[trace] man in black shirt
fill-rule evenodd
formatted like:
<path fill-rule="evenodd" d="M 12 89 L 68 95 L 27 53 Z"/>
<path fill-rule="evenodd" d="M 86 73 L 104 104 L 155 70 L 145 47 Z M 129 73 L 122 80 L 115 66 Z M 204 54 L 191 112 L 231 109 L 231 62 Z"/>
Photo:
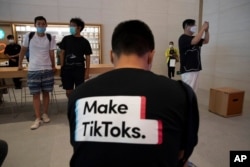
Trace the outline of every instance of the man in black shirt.
<path fill-rule="evenodd" d="M 201 46 L 208 43 L 209 41 L 209 23 L 205 21 L 200 30 L 194 37 L 193 34 L 196 33 L 197 26 L 195 24 L 195 20 L 191 19 L 186 19 L 188 20 L 183 21 L 183 25 L 184 33 L 179 38 L 180 63 L 180 69 L 182 80 L 189 85 L 195 90 L 193 91 L 197 91 L 198 87 L 198 82 L 197 84 L 199 73 L 199 71 L 202 70 L 201 59 L 200 54 L 201 50 Z M 203 34 L 205 34 L 204 39 L 202 39 Z"/>
<path fill-rule="evenodd" d="M 172 80 L 164 76 L 158 75 L 150 71 L 154 55 L 154 37 L 150 29 L 144 22 L 137 20 L 131 20 L 120 23 L 115 29 L 112 36 L 112 45 L 111 60 L 115 67 L 115 69 L 91 79 L 80 85 L 73 91 L 69 98 L 68 107 L 68 116 L 70 128 L 70 139 L 74 152 L 70 162 L 70 167 L 79 167 L 83 166 L 88 167 L 121 167 L 136 166 L 159 167 L 177 167 L 182 155 L 187 132 L 187 116 L 189 105 L 186 92 L 178 81 Z M 197 137 L 197 128 L 191 135 Z M 195 100 L 193 108 L 197 108 L 197 103 Z M 198 126 L 198 120 L 192 122 Z M 193 92 L 191 88 L 185 84 L 190 91 Z"/>
<path fill-rule="evenodd" d="M 9 59 L 9 67 L 18 67 L 19 61 L 19 53 L 21 49 L 21 46 L 19 44 L 15 43 L 14 38 L 14 36 L 12 35 L 8 35 L 7 38 L 9 43 L 6 47 L 4 53 Z M 16 90 L 17 89 L 21 89 L 21 83 L 20 79 L 22 78 L 13 78 L 13 82 L 14 82 Z"/>
<path fill-rule="evenodd" d="M 84 82 L 84 80 L 89 78 L 90 58 L 91 53 L 92 55 L 92 50 L 89 41 L 80 34 L 83 29 L 84 29 L 85 23 L 79 18 L 72 18 L 70 21 L 70 31 L 71 35 L 65 36 L 62 40 L 59 45 L 60 49 L 60 53 L 61 73 L 61 77 L 63 89 L 67 90 L 66 91 L 66 96 L 69 97 L 69 96 L 74 89 L 76 87 L 82 83 Z"/>

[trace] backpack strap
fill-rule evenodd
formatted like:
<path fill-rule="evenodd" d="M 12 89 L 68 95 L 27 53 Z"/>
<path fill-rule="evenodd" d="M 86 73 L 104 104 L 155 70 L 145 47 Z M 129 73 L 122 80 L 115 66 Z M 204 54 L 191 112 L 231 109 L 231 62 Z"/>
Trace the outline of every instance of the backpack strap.
<path fill-rule="evenodd" d="M 28 45 L 29 47 L 30 41 L 33 37 L 35 33 L 36 32 L 30 32 L 29 34 L 29 38 Z"/>
<path fill-rule="evenodd" d="M 182 81 L 177 81 L 181 84 L 185 91 L 187 95 L 188 101 L 188 105 L 187 122 L 186 129 L 183 146 L 184 154 L 183 158 L 179 161 L 179 166 L 183 166 L 189 158 L 198 142 L 198 138 L 199 120 L 199 112 L 196 95 L 191 87 Z"/>
<path fill-rule="evenodd" d="M 49 42 L 51 42 L 51 34 L 47 33 L 46 32 L 47 39 L 48 37 Z"/>
<path fill-rule="evenodd" d="M 29 36 L 28 47 L 30 42 L 30 41 L 33 37 L 35 33 L 36 32 L 31 32 L 30 31 Z M 46 33 L 47 39 L 48 37 L 49 42 L 51 42 L 51 37 L 52 39 L 51 34 L 47 33 Z"/>

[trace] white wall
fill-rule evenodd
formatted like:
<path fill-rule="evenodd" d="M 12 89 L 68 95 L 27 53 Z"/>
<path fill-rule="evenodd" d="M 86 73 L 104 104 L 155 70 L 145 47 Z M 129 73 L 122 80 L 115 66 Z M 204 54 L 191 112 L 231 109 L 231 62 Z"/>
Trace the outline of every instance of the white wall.
<path fill-rule="evenodd" d="M 227 86 L 243 90 L 245 91 L 245 97 L 244 106 L 249 105 L 250 101 L 250 9 L 250 0 L 204 0 L 203 15 L 203 20 L 208 20 L 210 23 L 210 34 L 211 36 L 210 43 L 202 48 L 202 57 L 203 71 L 201 72 L 199 85 L 201 89 L 209 90 L 212 87 L 222 87 Z M 246 110 L 249 111 L 249 108 Z"/>
<path fill-rule="evenodd" d="M 146 22 L 151 28 L 155 36 L 156 48 L 156 55 L 152 70 L 157 73 L 166 75 L 167 71 L 164 54 L 165 50 L 168 45 L 169 41 L 173 40 L 175 42 L 175 46 L 178 46 L 178 37 L 183 33 L 182 26 L 183 19 L 192 18 L 198 20 L 199 0 L 52 0 L 0 0 L 0 20 L 15 21 L 26 21 L 33 22 L 34 16 L 42 15 L 46 17 L 48 22 L 59 22 L 68 23 L 72 17 L 80 17 L 87 23 L 93 23 L 102 24 L 103 28 L 102 40 L 103 44 L 103 59 L 104 63 L 110 63 L 109 56 L 109 52 L 111 48 L 111 37 L 114 27 L 120 22 L 129 19 L 140 19 Z"/>

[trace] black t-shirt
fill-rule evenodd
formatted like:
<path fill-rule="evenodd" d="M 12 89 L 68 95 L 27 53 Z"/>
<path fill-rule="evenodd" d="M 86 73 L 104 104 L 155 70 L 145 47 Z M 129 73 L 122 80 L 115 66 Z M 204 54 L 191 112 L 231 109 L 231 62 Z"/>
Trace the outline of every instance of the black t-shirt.
<path fill-rule="evenodd" d="M 92 50 L 89 41 L 85 38 L 81 36 L 82 37 L 76 37 L 72 35 L 68 35 L 70 36 L 65 36 L 62 40 L 59 47 L 61 48 L 59 49 L 65 50 L 64 61 L 64 66 L 83 66 L 84 64 L 85 58 L 84 56 L 92 54 Z"/>
<path fill-rule="evenodd" d="M 139 69 L 123 68 L 125 69 L 117 69 L 98 76 L 77 87 L 70 96 L 68 106 L 68 116 L 70 127 L 70 138 L 74 151 L 70 164 L 71 167 L 107 167 L 105 166 L 114 167 L 142 166 L 153 167 L 175 167 L 177 163 L 178 152 L 182 146 L 182 142 L 184 139 L 184 129 L 186 120 L 187 106 L 187 96 L 180 84 L 175 81 L 159 75 L 153 74 L 152 72 Z"/>
<path fill-rule="evenodd" d="M 200 54 L 201 49 L 200 49 L 203 43 L 203 39 L 201 39 L 197 45 L 191 45 L 191 42 L 194 37 L 195 36 L 189 36 L 185 34 L 184 34 L 180 36 L 179 41 L 180 60 L 180 72 L 183 73 L 197 71 L 203 70 L 202 69 Z"/>
<path fill-rule="evenodd" d="M 8 44 L 5 49 L 4 54 L 8 54 L 10 57 L 14 55 L 16 55 L 20 52 L 21 48 L 22 47 L 18 44 L 14 43 L 10 44 Z M 19 57 L 16 57 L 12 59 L 15 59 L 15 61 L 9 60 L 9 66 L 18 66 Z"/>

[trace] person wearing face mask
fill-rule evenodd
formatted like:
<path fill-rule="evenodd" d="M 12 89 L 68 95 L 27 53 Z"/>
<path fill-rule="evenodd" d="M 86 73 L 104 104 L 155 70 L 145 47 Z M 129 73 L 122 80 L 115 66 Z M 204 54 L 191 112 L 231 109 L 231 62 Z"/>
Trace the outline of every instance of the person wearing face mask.
<path fill-rule="evenodd" d="M 209 41 L 209 24 L 206 20 L 199 31 L 197 31 L 197 27 L 195 23 L 195 20 L 191 19 L 186 19 L 185 21 L 184 19 L 182 26 L 184 30 L 184 34 L 183 34 L 179 37 L 179 41 L 180 61 L 180 68 L 181 76 L 182 80 L 193 88 L 195 92 L 197 91 L 198 87 L 198 81 L 199 71 L 202 70 L 201 59 L 200 54 L 202 45 L 208 43 Z"/>
<path fill-rule="evenodd" d="M 168 69 L 168 76 L 171 80 L 172 76 L 173 78 L 175 73 L 175 68 L 176 62 L 180 61 L 179 60 L 178 51 L 178 49 L 174 47 L 174 43 L 175 42 L 171 41 L 169 43 L 169 48 L 167 48 L 166 52 L 165 50 L 166 61 Z"/>
<path fill-rule="evenodd" d="M 61 78 L 63 89 L 67 90 L 66 91 L 66 96 L 68 97 L 75 88 L 76 87 L 82 83 L 84 83 L 85 79 L 89 79 L 90 57 L 91 53 L 92 55 L 92 50 L 89 41 L 80 34 L 84 28 L 85 27 L 85 23 L 79 18 L 72 18 L 70 21 L 70 28 L 69 26 L 70 35 L 64 37 L 60 43 L 59 48 L 60 48 L 60 52 L 61 74 Z"/>
<path fill-rule="evenodd" d="M 191 19 L 187 19 L 183 21 L 182 26 L 184 30 L 184 32 L 179 38 L 178 45 L 179 43 L 180 59 L 180 69 L 182 81 L 189 85 L 191 87 L 192 87 L 195 92 L 197 92 L 198 86 L 198 81 L 199 71 L 202 70 L 201 59 L 200 54 L 202 45 L 208 43 L 209 41 L 209 24 L 206 20 L 199 31 L 197 31 L 197 27 L 195 23 L 195 20 Z M 192 162 L 188 161 L 187 162 L 184 167 L 197 167 Z M 204 34 L 204 38 L 202 38 L 203 36 Z"/>
<path fill-rule="evenodd" d="M 6 47 L 4 53 L 9 59 L 9 67 L 18 67 L 19 61 L 19 53 L 21 49 L 21 46 L 14 41 L 14 36 L 12 35 L 8 35 L 7 38 L 9 43 Z M 22 78 L 13 78 L 13 81 L 16 89 L 21 89 L 21 83 L 20 79 Z"/>
<path fill-rule="evenodd" d="M 34 20 L 34 26 L 36 27 L 37 31 L 33 33 L 31 32 L 26 34 L 23 43 L 22 48 L 20 53 L 19 70 L 23 70 L 22 63 L 23 59 L 29 47 L 29 62 L 28 69 L 27 82 L 31 95 L 33 95 L 33 105 L 35 112 L 36 118 L 34 122 L 31 126 L 31 130 L 37 129 L 42 123 L 46 123 L 50 122 L 50 118 L 48 116 L 48 111 L 50 99 L 49 93 L 53 90 L 54 82 L 55 62 L 54 50 L 56 49 L 55 37 L 48 38 L 48 34 L 45 33 L 47 25 L 46 19 L 42 16 L 37 16 Z M 41 104 L 43 104 L 43 113 L 41 110 Z M 42 103 L 41 102 L 40 95 L 42 92 Z M 34 34 L 31 39 L 30 34 Z"/>

